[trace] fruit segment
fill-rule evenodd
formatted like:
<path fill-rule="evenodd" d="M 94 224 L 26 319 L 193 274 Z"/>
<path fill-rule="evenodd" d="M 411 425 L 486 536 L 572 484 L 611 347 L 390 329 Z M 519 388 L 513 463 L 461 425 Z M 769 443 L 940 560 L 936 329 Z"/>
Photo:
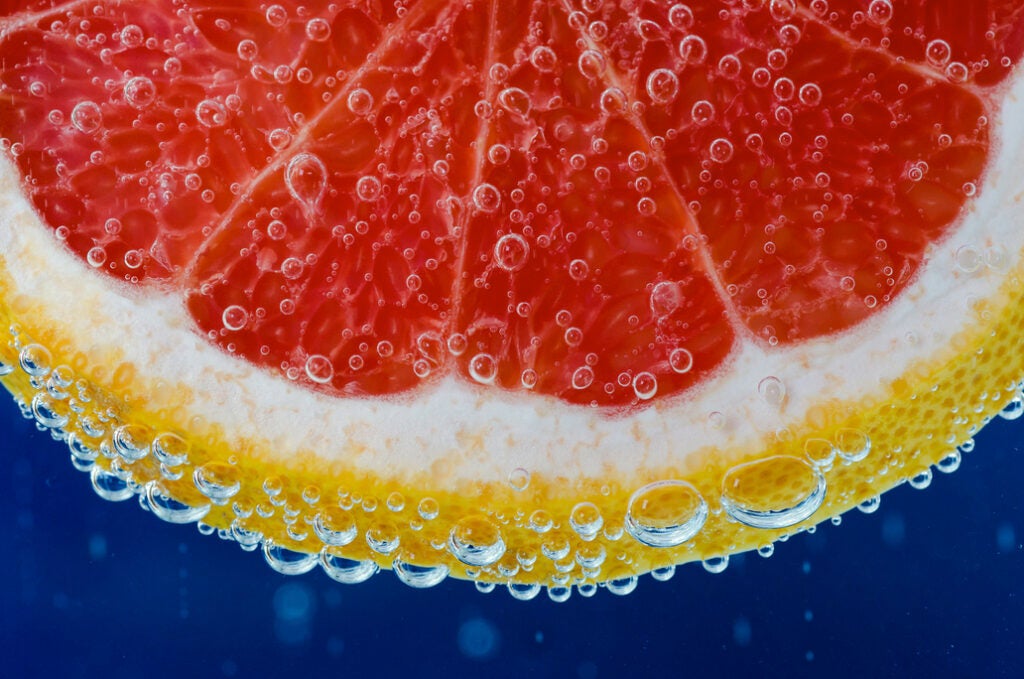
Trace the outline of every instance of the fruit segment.
<path fill-rule="evenodd" d="M 25 188 L 45 223 L 88 265 L 129 284 L 182 298 L 199 331 L 225 350 L 316 391 L 345 396 L 398 394 L 453 374 L 473 383 L 621 410 L 687 391 L 718 370 L 742 341 L 770 350 L 849 329 L 885 307 L 907 286 L 981 186 L 991 144 L 992 97 L 1024 49 L 1024 10 L 1019 2 L 771 1 L 690 3 L 496 0 L 489 2 L 338 3 L 202 5 L 167 0 L 153 3 L 4 3 L 0 45 L 0 139 L 25 178 Z"/>

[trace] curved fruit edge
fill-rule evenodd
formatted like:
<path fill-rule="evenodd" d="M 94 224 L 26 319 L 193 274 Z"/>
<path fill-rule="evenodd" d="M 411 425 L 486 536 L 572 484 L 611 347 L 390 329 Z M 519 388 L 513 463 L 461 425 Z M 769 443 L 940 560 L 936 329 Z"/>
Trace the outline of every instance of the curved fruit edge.
<path fill-rule="evenodd" d="M 752 528 L 733 519 L 720 502 L 727 470 L 710 450 L 696 474 L 668 468 L 650 475 L 649 482 L 680 478 L 694 485 L 708 504 L 708 519 L 696 537 L 672 548 L 645 547 L 622 528 L 633 487 L 623 487 L 616 478 L 582 484 L 569 479 L 533 478 L 522 492 L 501 484 L 467 484 L 457 492 L 432 492 L 428 485 L 402 488 L 336 464 L 327 466 L 311 451 L 297 452 L 286 468 L 268 462 L 257 439 L 241 449 L 230 449 L 210 423 L 176 421 L 174 403 L 182 401 L 186 386 L 148 383 L 139 370 L 110 356 L 96 357 L 67 343 L 57 319 L 48 318 L 40 306 L 13 291 L 0 258 L 0 327 L 11 328 L 9 340 L 0 344 L 1 380 L 30 416 L 71 444 L 78 469 L 93 470 L 106 494 L 121 499 L 148 491 L 150 508 L 155 497 L 159 516 L 174 521 L 200 520 L 252 550 L 262 543 L 271 565 L 286 572 L 298 572 L 316 564 L 300 555 L 321 553 L 363 562 L 363 572 L 372 572 L 368 562 L 390 569 L 398 558 L 402 579 L 415 585 L 431 584 L 440 573 L 487 583 L 518 583 L 528 595 L 533 584 L 554 588 L 612 582 L 627 590 L 638 574 L 694 560 L 717 559 L 732 553 L 759 548 L 865 503 L 909 478 L 925 479 L 932 464 L 950 472 L 959 460 L 957 449 L 1018 394 L 1024 371 L 1024 288 L 1020 269 L 1007 276 L 997 299 L 976 302 L 977 324 L 962 332 L 948 354 L 921 362 L 882 390 L 885 395 L 872 403 L 826 403 L 798 428 L 778 434 L 770 449 L 741 456 L 747 462 L 778 456 L 803 458 L 809 442 L 827 441 L 840 450 L 843 437 L 868 437 L 871 452 L 857 462 L 835 457 L 832 465 L 819 466 L 827 487 L 823 503 L 809 518 L 784 528 Z M 777 465 L 761 469 L 766 482 L 753 484 L 744 498 L 756 506 L 783 508 L 802 484 Z M 499 536 L 505 548 L 498 560 L 468 558 L 488 566 L 471 566 L 454 557 L 453 530 L 487 547 Z M 161 466 L 151 438 L 161 432 L 173 432 L 189 443 L 188 462 Z M 593 502 L 604 522 L 595 539 L 571 526 L 570 515 L 579 502 Z M 351 543 L 326 548 L 316 529 L 332 523 L 358 529 Z M 218 482 L 204 494 L 197 489 L 195 475 L 197 469 Z M 325 570 L 344 571 L 352 562 L 326 559 Z M 40 347 L 46 348 L 50 365 L 34 365 Z M 228 497 L 222 497 L 235 482 L 241 489 Z"/>

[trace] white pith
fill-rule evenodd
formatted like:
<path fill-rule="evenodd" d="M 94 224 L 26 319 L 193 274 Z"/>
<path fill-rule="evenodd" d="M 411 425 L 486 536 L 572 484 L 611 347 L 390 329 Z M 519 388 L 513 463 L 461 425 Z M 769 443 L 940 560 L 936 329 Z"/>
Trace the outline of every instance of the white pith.
<path fill-rule="evenodd" d="M 929 251 L 917 279 L 890 306 L 847 333 L 769 351 L 741 339 L 736 352 L 715 376 L 697 390 L 623 416 L 572 405 L 526 392 L 511 393 L 450 377 L 407 396 L 385 400 L 328 398 L 227 355 L 195 331 L 180 297 L 129 288 L 96 273 L 55 242 L 52 230 L 43 225 L 20 191 L 20 179 L 10 162 L 0 160 L 0 256 L 16 290 L 32 302 L 33 312 L 97 362 L 115 354 L 135 365 L 148 383 L 189 384 L 190 401 L 177 405 L 177 418 L 185 431 L 194 415 L 219 424 L 229 445 L 257 441 L 256 449 L 285 463 L 299 452 L 314 452 L 326 460 L 398 482 L 431 476 L 432 490 L 456 490 L 467 482 L 503 482 L 519 467 L 538 478 L 652 480 L 669 468 L 681 475 L 711 448 L 732 456 L 764 447 L 759 442 L 782 427 L 800 424 L 813 406 L 832 401 L 856 402 L 885 394 L 886 386 L 916 364 L 930 362 L 949 350 L 952 338 L 979 320 L 974 303 L 995 297 L 1009 271 L 1018 269 L 1024 246 L 1024 230 L 1019 212 L 1024 188 L 1019 166 L 1024 154 L 1024 77 L 1018 74 L 1004 101 L 993 137 L 999 140 L 979 198 L 970 204 L 954 233 Z M 1002 255 L 1004 263 L 968 272 L 955 266 L 957 250 L 967 245 L 983 255 Z M 774 375 L 786 386 L 786 399 L 781 409 L 764 402 L 758 393 L 758 382 Z"/>

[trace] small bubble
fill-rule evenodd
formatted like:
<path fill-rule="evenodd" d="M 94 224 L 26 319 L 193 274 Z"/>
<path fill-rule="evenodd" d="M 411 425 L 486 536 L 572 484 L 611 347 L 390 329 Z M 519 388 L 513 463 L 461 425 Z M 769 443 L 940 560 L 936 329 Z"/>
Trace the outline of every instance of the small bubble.
<path fill-rule="evenodd" d="M 701 127 L 709 124 L 714 120 L 715 114 L 715 107 L 710 101 L 704 100 L 699 100 L 693 104 L 691 111 L 691 117 L 694 123 Z"/>
<path fill-rule="evenodd" d="M 732 143 L 723 137 L 713 140 L 709 148 L 710 157 L 715 162 L 724 164 L 728 162 L 732 159 L 734 151 Z"/>
<path fill-rule="evenodd" d="M 767 376 L 759 382 L 757 387 L 759 396 L 767 404 L 775 408 L 781 407 L 785 400 L 786 396 L 786 391 L 784 383 L 778 377 L 772 376 Z"/>
<path fill-rule="evenodd" d="M 517 234 L 504 234 L 495 244 L 493 253 L 495 263 L 501 268 L 508 271 L 518 271 L 524 267 L 528 258 L 530 251 L 529 245 L 523 237 Z"/>
<path fill-rule="evenodd" d="M 127 103 L 131 106 L 137 109 L 143 109 L 149 106 L 156 98 L 156 88 L 151 79 L 144 76 L 137 76 L 128 80 L 124 86 L 124 96 Z"/>
<path fill-rule="evenodd" d="M 648 372 L 639 372 L 633 379 L 632 384 L 634 392 L 640 400 L 648 400 L 652 398 L 656 395 L 658 388 L 657 378 L 652 374 Z"/>
<path fill-rule="evenodd" d="M 656 284 L 652 289 L 649 302 L 650 307 L 655 318 L 661 318 L 671 314 L 681 306 L 684 300 L 681 288 L 675 281 L 663 281 Z"/>
<path fill-rule="evenodd" d="M 285 182 L 289 192 L 306 210 L 313 211 L 317 209 L 325 193 L 327 181 L 327 170 L 322 160 L 315 154 L 304 152 L 298 154 L 289 162 L 285 171 Z"/>
<path fill-rule="evenodd" d="M 233 331 L 241 330 L 248 323 L 248 314 L 243 307 L 236 305 L 230 305 L 223 310 L 222 317 L 223 326 L 228 330 Z"/>
<path fill-rule="evenodd" d="M 528 470 L 521 468 L 515 468 L 509 473 L 508 480 L 509 486 L 514 490 L 520 492 L 525 491 L 529 484 L 531 476 Z"/>
<path fill-rule="evenodd" d="M 102 115 L 100 107 L 94 102 L 90 101 L 81 101 L 72 109 L 71 118 L 72 123 L 77 130 L 86 134 L 90 134 L 98 130 L 102 124 Z"/>
<path fill-rule="evenodd" d="M 472 200 L 475 207 L 481 211 L 487 213 L 492 213 L 497 210 L 501 203 L 501 197 L 500 193 L 496 187 L 487 183 L 483 183 L 475 187 L 472 196 Z"/>
<path fill-rule="evenodd" d="M 529 58 L 532 65 L 538 70 L 542 72 L 549 72 L 554 71 L 557 66 L 558 62 L 557 54 L 550 47 L 544 46 L 538 46 L 533 49 Z"/>
<path fill-rule="evenodd" d="M 305 29 L 306 34 L 309 39 L 315 42 L 323 42 L 329 39 L 331 34 L 331 28 L 329 23 L 323 18 L 313 18 L 307 22 Z"/>
<path fill-rule="evenodd" d="M 195 114 L 198 122 L 205 127 L 210 128 L 222 127 L 227 122 L 227 111 L 223 104 L 218 101 L 211 99 L 205 99 L 196 105 Z"/>
<path fill-rule="evenodd" d="M 380 180 L 373 176 L 363 176 L 356 182 L 356 194 L 359 199 L 364 202 L 373 202 L 379 198 L 382 188 Z"/>
<path fill-rule="evenodd" d="M 576 369 L 572 376 L 571 383 L 573 388 L 577 390 L 582 390 L 588 388 L 594 382 L 594 372 L 592 368 L 588 366 L 583 366 Z"/>
<path fill-rule="evenodd" d="M 669 354 L 669 364 L 673 371 L 680 374 L 684 374 L 690 371 L 693 366 L 693 357 L 691 352 L 684 348 L 676 348 Z"/>
<path fill-rule="evenodd" d="M 531 101 L 529 96 L 523 89 L 512 87 L 501 91 L 498 96 L 498 102 L 501 107 L 510 113 L 516 114 L 524 117 L 529 113 L 531 106 Z"/>
<path fill-rule="evenodd" d="M 697 35 L 691 34 L 683 38 L 680 42 L 678 48 L 679 54 L 687 65 L 698 65 L 703 64 L 707 56 L 707 46 L 705 41 Z"/>
<path fill-rule="evenodd" d="M 469 363 L 469 374 L 478 383 L 487 385 L 493 384 L 497 376 L 498 368 L 497 362 L 492 355 L 485 353 L 478 353 L 472 357 Z"/>
<path fill-rule="evenodd" d="M 334 375 L 334 368 L 330 359 L 325 356 L 317 354 L 313 354 L 308 357 L 305 363 L 305 371 L 310 380 L 319 384 L 325 384 L 331 381 Z"/>
<path fill-rule="evenodd" d="M 937 39 L 929 42 L 926 47 L 925 52 L 926 58 L 929 64 L 938 68 L 943 68 L 950 62 L 952 51 L 950 46 L 945 40 Z"/>
<path fill-rule="evenodd" d="M 678 93 L 679 84 L 677 76 L 671 71 L 667 69 L 661 68 L 653 71 L 648 77 L 646 83 L 646 90 L 652 101 L 658 104 L 667 104 L 673 101 Z"/>
<path fill-rule="evenodd" d="M 870 21 L 878 25 L 885 25 L 892 19 L 893 13 L 893 6 L 890 0 L 872 0 L 868 6 L 867 15 Z"/>
<path fill-rule="evenodd" d="M 569 277 L 576 281 L 582 281 L 586 279 L 589 274 L 589 266 L 586 261 L 579 259 L 574 259 L 569 264 L 568 269 Z"/>
<path fill-rule="evenodd" d="M 348 108 L 353 114 L 361 116 L 366 115 L 372 109 L 374 101 L 373 97 L 366 89 L 360 88 L 356 88 L 350 92 L 346 100 L 346 104 Z"/>
<path fill-rule="evenodd" d="M 287 10 L 280 5 L 275 4 L 268 7 L 265 13 L 265 18 L 268 24 L 276 28 L 280 28 L 286 24 L 288 20 Z"/>

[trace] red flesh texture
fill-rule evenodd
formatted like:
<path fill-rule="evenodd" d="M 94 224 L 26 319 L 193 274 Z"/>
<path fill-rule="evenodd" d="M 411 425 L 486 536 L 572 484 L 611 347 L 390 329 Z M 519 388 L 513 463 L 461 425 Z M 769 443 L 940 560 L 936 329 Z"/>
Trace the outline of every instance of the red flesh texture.
<path fill-rule="evenodd" d="M 472 359 L 483 352 L 495 358 L 494 384 L 519 390 L 524 369 L 537 371 L 536 391 L 576 403 L 623 407 L 639 402 L 631 381 L 644 370 L 656 376 L 659 397 L 684 392 L 722 364 L 740 333 L 784 345 L 841 331 L 886 306 L 919 268 L 927 245 L 942 237 L 967 201 L 963 186 L 980 180 L 989 149 L 985 89 L 1004 80 L 1024 45 L 1024 2 L 895 1 L 892 21 L 881 27 L 866 18 L 867 1 L 803 2 L 788 19 L 787 3 L 691 2 L 694 30 L 670 3 L 477 2 L 471 6 L 425 0 L 402 11 L 376 3 L 307 3 L 307 15 L 274 28 L 258 4 L 175 10 L 172 3 L 123 4 L 95 14 L 92 3 L 48 4 L 0 3 L 7 20 L 0 46 L 0 132 L 13 146 L 30 198 L 51 228 L 66 227 L 68 246 L 83 258 L 96 245 L 106 250 L 105 274 L 182 293 L 199 328 L 226 350 L 324 391 L 352 395 L 398 393 L 452 371 L 468 379 Z M 786 64 L 768 73 L 822 89 L 820 104 L 778 100 L 751 80 L 773 49 L 785 50 Z M 298 200 L 284 182 L 287 164 L 300 153 L 314 154 L 326 167 L 322 198 Z M 927 43 L 941 37 L 970 72 L 966 84 L 954 84 L 924 58 Z M 521 234 L 530 250 L 520 269 L 497 266 L 494 246 L 506 234 Z M 645 81 L 659 67 L 675 72 L 680 86 L 670 103 L 653 102 Z M 124 84 L 139 74 L 151 78 L 157 94 L 153 104 L 140 110 L 125 102 Z M 195 107 L 206 99 L 228 104 L 233 94 L 239 104 L 217 128 L 199 126 Z M 86 134 L 67 123 L 77 102 L 99 103 L 104 125 Z M 302 370 L 310 354 L 328 356 L 335 370 L 328 384 L 313 384 Z M 660 281 L 676 284 L 675 307 L 654 315 L 650 292 Z M 473 192 L 481 182 L 497 188 L 501 201 L 492 213 L 474 208 Z M 680 56 L 679 41 L 698 32 L 708 48 L 703 61 Z M 308 39 L 304 24 L 313 17 L 326 17 L 333 27 L 325 43 Z M 242 330 L 226 330 L 221 315 L 230 304 L 245 308 L 249 320 Z M 605 69 L 589 79 L 577 65 L 585 48 L 600 53 Z M 362 176 L 376 176 L 383 188 L 378 198 L 361 201 L 355 187 Z M 345 103 L 356 88 L 373 96 L 370 112 L 356 115 Z M 555 50 L 554 69 L 545 72 L 528 58 L 538 45 Z M 693 353 L 693 370 L 677 374 L 668 358 L 677 347 Z M 707 125 L 695 124 L 690 111 L 698 100 L 711 101 L 716 115 Z M 735 147 L 728 163 L 710 160 L 711 144 L 722 137 Z M 127 48 L 118 36 L 131 23 L 152 40 Z M 520 88 L 532 98 L 528 113 L 520 115 L 506 88 Z M 294 142 L 277 152 L 267 139 L 274 129 L 289 130 Z M 250 62 L 237 53 L 239 40 L 254 39 L 260 51 Z M 573 388 L 573 374 L 589 365 L 595 378 L 585 388 Z M 739 58 L 739 76 L 722 72 L 718 63 L 728 53 Z M 304 262 L 298 274 L 287 278 L 280 265 L 291 256 Z M 452 354 L 445 345 L 457 333 L 467 338 L 465 351 Z M 624 93 L 625 108 L 617 110 L 605 92 L 612 86 Z M 504 164 L 487 160 L 495 143 L 509 148 Z M 274 219 L 286 224 L 286 239 L 267 236 Z M 803 34 L 795 45 L 784 45 L 786 23 Z M 137 269 L 124 264 L 129 249 L 143 253 Z M 570 275 L 569 263 L 586 261 L 586 276 Z M 654 213 L 640 214 L 638 200 L 653 198 Z M 288 82 L 274 81 L 275 68 L 290 66 Z M 924 178 L 912 182 L 909 171 L 924 160 Z M 280 313 L 282 299 L 294 300 L 294 313 Z M 117 234 L 105 230 L 111 217 L 122 222 Z M 631 167 L 628 158 L 639 150 L 647 159 Z M 63 114 L 64 124 L 48 122 L 52 109 Z M 37 80 L 46 86 L 44 97 L 29 90 Z"/>

